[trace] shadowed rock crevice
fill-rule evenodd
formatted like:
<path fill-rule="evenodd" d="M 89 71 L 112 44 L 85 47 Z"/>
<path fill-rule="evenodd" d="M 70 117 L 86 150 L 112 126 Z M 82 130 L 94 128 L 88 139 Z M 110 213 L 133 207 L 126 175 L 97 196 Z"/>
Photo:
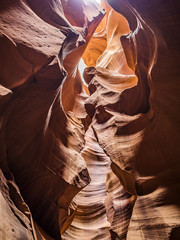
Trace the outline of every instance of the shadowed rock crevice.
<path fill-rule="evenodd" d="M 73 240 L 108 240 L 113 239 L 142 240 L 155 239 L 159 240 L 172 239 L 179 239 L 180 213 L 180 203 L 179 188 L 180 184 L 179 145 L 180 140 L 179 115 L 180 100 L 179 95 L 179 65 L 180 60 L 179 41 L 179 1 L 167 1 L 101 0 L 100 5 L 94 1 L 82 0 L 2 0 L 0 4 L 0 187 L 0 239 L 9 239 L 50 240 L 54 239 Z M 83 60 L 87 67 L 81 76 L 79 62 Z"/>

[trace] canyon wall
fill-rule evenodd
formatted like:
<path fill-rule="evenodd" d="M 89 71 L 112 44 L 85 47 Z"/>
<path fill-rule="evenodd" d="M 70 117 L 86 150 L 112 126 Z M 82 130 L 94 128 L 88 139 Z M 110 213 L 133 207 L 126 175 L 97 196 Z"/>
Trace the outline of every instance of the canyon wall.
<path fill-rule="evenodd" d="M 180 170 L 179 157 L 180 129 L 179 64 L 180 60 L 179 29 L 179 15 L 180 5 L 177 0 L 165 1 L 101 0 L 101 6 L 94 1 L 78 0 L 2 0 L 0 4 L 0 187 L 0 239 L 62 239 L 66 240 L 91 239 L 130 239 L 168 239 L 175 240 L 180 238 Z M 83 76 L 80 74 L 79 63 L 81 57 L 86 65 Z"/>

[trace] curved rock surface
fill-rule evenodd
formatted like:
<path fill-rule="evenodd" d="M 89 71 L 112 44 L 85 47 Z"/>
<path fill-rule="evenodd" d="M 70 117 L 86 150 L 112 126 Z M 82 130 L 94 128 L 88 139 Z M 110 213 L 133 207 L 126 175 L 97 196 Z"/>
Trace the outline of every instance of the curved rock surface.
<path fill-rule="evenodd" d="M 178 1 L 165 1 L 101 0 L 100 5 L 92 1 L 82 0 L 1 0 L 0 5 L 0 184 L 0 239 L 58 239 L 71 240 L 80 239 L 113 239 L 138 239 L 168 239 L 175 240 L 180 238 L 180 197 L 179 193 L 180 179 L 179 151 L 180 133 L 179 124 L 180 120 L 179 75 L 180 50 L 179 39 L 179 13 L 180 5 Z M 81 56 L 88 67 L 83 71 L 86 84 L 82 81 L 78 66 Z"/>
<path fill-rule="evenodd" d="M 30 208 L 34 219 L 40 227 L 54 239 L 60 239 L 60 233 L 66 229 L 72 220 L 75 208 L 71 202 L 74 196 L 90 181 L 86 163 L 80 153 L 84 143 L 84 128 L 80 120 L 71 112 L 65 112 L 62 103 L 62 88 L 65 78 L 68 82 L 69 75 L 75 76 L 78 60 L 72 50 L 79 51 L 78 59 L 82 54 L 81 45 L 90 37 L 103 16 L 103 12 L 99 11 L 94 4 L 89 4 L 79 1 L 77 8 L 73 8 L 78 16 L 78 6 L 87 13 L 80 20 L 79 26 L 75 29 L 71 20 L 65 16 L 63 6 L 70 5 L 74 1 L 57 1 L 45 0 L 40 2 L 34 1 L 20 1 L 1 1 L 0 5 L 1 15 L 1 66 L 0 72 L 1 76 L 1 100 L 2 104 L 1 121 L 1 168 L 6 175 L 12 173 L 24 199 Z M 24 239 L 24 233 L 17 228 L 14 232 L 18 239 Z M 68 53 L 72 63 L 68 69 L 68 61 L 66 57 Z M 5 239 L 7 233 L 3 232 L 1 237 Z M 28 240 L 34 237 L 27 235 Z M 26 214 L 23 208 L 21 214 Z"/>
<path fill-rule="evenodd" d="M 119 222 L 112 219 L 113 238 L 128 239 L 178 239 L 179 235 L 179 194 L 177 194 L 179 187 L 179 151 L 178 147 L 179 139 L 179 129 L 176 122 L 179 117 L 177 109 L 179 105 L 179 97 L 177 93 L 177 78 L 179 75 L 177 64 L 177 59 L 179 59 L 179 47 L 177 39 L 171 34 L 168 35 L 164 26 L 172 28 L 177 32 L 177 2 L 161 5 L 154 10 L 156 3 L 152 1 L 149 3 L 131 1 L 127 2 L 109 1 L 115 9 L 124 15 L 128 21 L 131 31 L 126 35 L 122 34 L 118 31 L 121 41 L 118 45 L 118 39 L 112 36 L 112 42 L 107 37 L 107 47 L 98 60 L 96 64 L 96 69 L 91 67 L 91 61 L 85 73 L 91 95 L 86 102 L 86 109 L 93 119 L 92 125 L 101 146 L 112 161 L 111 167 L 113 171 L 119 179 L 124 188 L 125 192 L 132 196 L 125 196 L 126 202 L 123 208 L 119 212 Z M 128 65 L 134 72 L 138 79 L 137 84 L 125 86 L 123 90 L 123 82 L 120 82 L 120 89 L 118 83 L 119 77 L 116 78 L 116 85 L 113 80 L 115 73 L 124 74 L 122 78 L 128 85 L 127 76 L 127 70 L 123 73 L 121 68 L 124 62 L 126 65 L 126 60 L 117 56 L 117 49 L 122 45 Z M 117 35 L 116 30 L 122 21 L 117 21 L 118 17 L 114 17 L 110 26 L 110 31 Z M 126 228 L 122 229 L 120 219 L 123 219 L 124 226 L 128 224 Z M 113 53 L 111 45 L 113 40 L 116 51 Z M 109 15 L 109 19 L 114 16 L 110 10 Z M 118 200 L 123 204 L 123 197 Z M 176 229 L 174 235 L 171 233 Z M 175 191 L 172 198 L 172 191 Z M 172 95 L 173 102 L 170 101 Z M 161 13 L 163 18 L 160 20 Z M 165 97 L 166 93 L 169 98 Z M 102 65 L 103 69 L 99 69 Z M 169 113 L 167 109 L 171 109 Z"/>

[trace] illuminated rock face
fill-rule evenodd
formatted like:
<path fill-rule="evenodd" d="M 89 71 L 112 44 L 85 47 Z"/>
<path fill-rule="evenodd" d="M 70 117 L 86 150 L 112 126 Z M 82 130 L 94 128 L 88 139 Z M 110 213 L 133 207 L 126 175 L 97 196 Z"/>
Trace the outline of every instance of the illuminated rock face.
<path fill-rule="evenodd" d="M 85 239 L 180 239 L 179 154 L 180 133 L 179 128 L 179 67 L 180 57 L 178 25 L 179 3 L 175 1 L 141 1 L 109 0 L 109 5 L 105 0 L 101 0 L 102 7 L 92 1 L 78 0 L 1 0 L 0 6 L 0 140 L 0 239 L 62 239 L 66 240 Z M 78 67 L 81 56 L 87 66 L 84 72 L 84 78 L 89 88 L 82 82 Z"/>

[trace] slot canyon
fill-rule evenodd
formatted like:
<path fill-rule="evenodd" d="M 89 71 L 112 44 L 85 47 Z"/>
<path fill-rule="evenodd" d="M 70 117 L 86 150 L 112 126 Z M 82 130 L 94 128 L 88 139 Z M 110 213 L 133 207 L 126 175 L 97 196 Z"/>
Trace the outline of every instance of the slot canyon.
<path fill-rule="evenodd" d="M 180 60 L 180 1 L 175 0 L 16 0 L 0 0 L 0 240 L 135 240 L 180 240 Z"/>

